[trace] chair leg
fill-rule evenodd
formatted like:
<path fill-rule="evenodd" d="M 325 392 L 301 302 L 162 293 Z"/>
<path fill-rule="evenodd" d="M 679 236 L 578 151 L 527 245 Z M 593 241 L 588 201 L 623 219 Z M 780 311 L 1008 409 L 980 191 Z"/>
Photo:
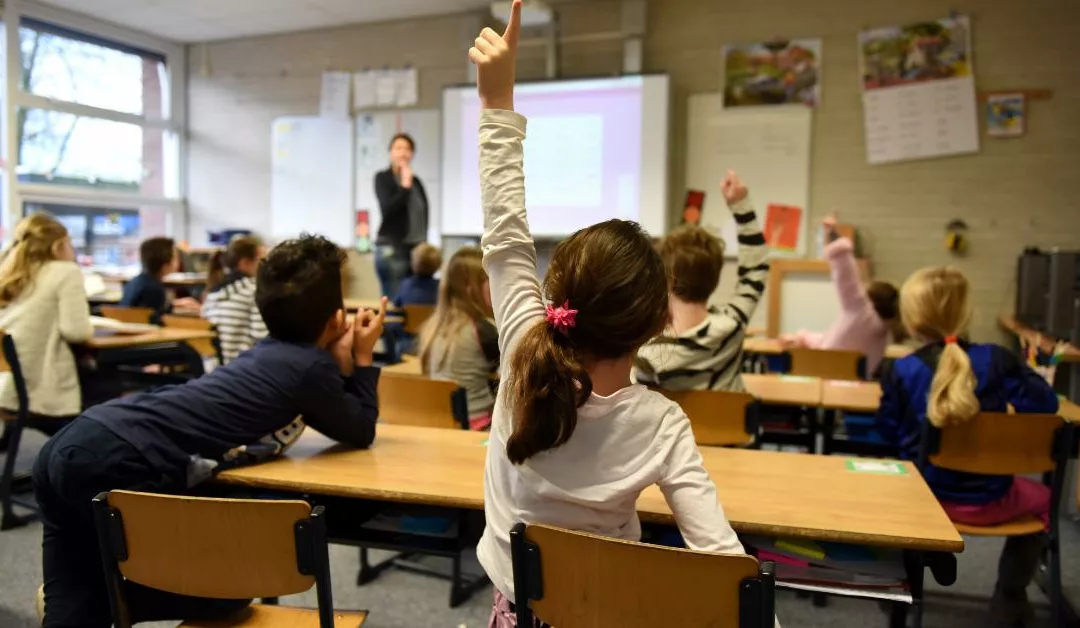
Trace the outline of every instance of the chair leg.
<path fill-rule="evenodd" d="M 0 518 L 0 530 L 9 530 L 26 524 L 27 520 L 16 515 L 13 508 L 12 499 L 14 476 L 14 470 L 23 428 L 23 420 L 18 419 L 5 425 L 5 432 L 8 436 L 8 444 L 2 476 L 0 476 L 0 508 L 2 508 L 2 518 Z"/>
<path fill-rule="evenodd" d="M 1049 590 L 1047 592 L 1051 608 L 1051 626 L 1063 626 L 1063 613 L 1062 608 L 1063 604 L 1062 595 L 1060 546 L 1057 533 L 1051 533 L 1048 546 L 1047 577 Z"/>

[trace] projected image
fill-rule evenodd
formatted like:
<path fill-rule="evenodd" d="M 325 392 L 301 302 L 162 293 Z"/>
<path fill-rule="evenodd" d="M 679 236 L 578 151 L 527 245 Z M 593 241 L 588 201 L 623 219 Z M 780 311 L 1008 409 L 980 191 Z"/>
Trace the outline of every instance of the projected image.
<path fill-rule="evenodd" d="M 652 232 L 659 234 L 664 227 L 666 192 L 667 77 L 628 77 L 624 78 L 520 84 L 515 91 L 515 109 L 528 118 L 525 152 L 526 195 L 532 233 L 538 237 L 562 237 L 586 226 L 612 218 L 636 219 Z M 478 164 L 479 157 L 476 121 L 481 111 L 475 88 L 448 89 L 444 94 L 443 201 L 443 233 L 453 235 L 477 235 L 482 232 Z M 650 96 L 646 95 L 650 79 L 655 83 Z"/>

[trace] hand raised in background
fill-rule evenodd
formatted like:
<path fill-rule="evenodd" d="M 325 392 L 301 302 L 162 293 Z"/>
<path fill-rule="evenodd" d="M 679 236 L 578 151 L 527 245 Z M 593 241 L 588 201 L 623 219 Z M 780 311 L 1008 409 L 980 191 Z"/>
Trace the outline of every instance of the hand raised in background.
<path fill-rule="evenodd" d="M 748 189 L 741 181 L 733 170 L 729 170 L 725 177 L 722 180 L 720 184 L 721 192 L 729 206 L 744 200 L 748 195 Z"/>
<path fill-rule="evenodd" d="M 484 28 L 467 55 L 477 68 L 478 91 L 483 109 L 494 109 L 513 110 L 514 106 L 513 96 L 515 77 L 516 54 L 521 20 L 522 0 L 513 0 L 510 19 L 502 36 L 490 28 Z"/>
<path fill-rule="evenodd" d="M 359 366 L 370 366 L 373 362 L 373 349 L 382 334 L 389 300 L 385 297 L 381 297 L 379 311 L 361 310 L 357 315 L 353 323 L 353 333 L 355 337 L 353 345 L 355 364 Z"/>

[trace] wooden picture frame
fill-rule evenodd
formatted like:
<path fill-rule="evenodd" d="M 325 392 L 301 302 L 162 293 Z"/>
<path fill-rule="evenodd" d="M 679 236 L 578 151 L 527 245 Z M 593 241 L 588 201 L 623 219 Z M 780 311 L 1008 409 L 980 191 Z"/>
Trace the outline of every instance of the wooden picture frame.
<path fill-rule="evenodd" d="M 801 274 L 823 275 L 827 279 L 830 275 L 830 266 L 826 260 L 816 259 L 802 259 L 774 258 L 770 261 L 770 269 L 767 287 L 768 308 L 767 313 L 767 336 L 774 339 L 780 335 L 783 284 L 788 275 Z M 868 259 L 857 259 L 861 279 L 865 284 L 871 277 L 871 265 Z"/>

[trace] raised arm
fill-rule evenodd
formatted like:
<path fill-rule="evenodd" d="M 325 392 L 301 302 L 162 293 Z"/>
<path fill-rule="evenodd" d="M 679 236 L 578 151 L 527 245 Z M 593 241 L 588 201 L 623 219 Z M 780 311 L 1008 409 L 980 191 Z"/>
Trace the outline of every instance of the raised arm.
<path fill-rule="evenodd" d="M 724 312 L 745 326 L 749 323 L 764 291 L 769 272 L 768 249 L 747 190 L 734 172 L 729 172 L 721 183 L 722 193 L 734 217 L 737 226 L 738 256 L 738 281 L 733 297 L 721 308 Z"/>
<path fill-rule="evenodd" d="M 854 247 L 850 239 L 843 237 L 838 237 L 825 247 L 824 254 L 830 266 L 831 277 L 839 298 L 842 309 L 847 312 L 855 312 L 863 310 L 870 304 L 865 288 L 863 287 L 858 267 L 854 255 Z"/>
<path fill-rule="evenodd" d="M 484 233 L 480 243 L 484 253 L 483 264 L 488 275 L 501 353 L 507 356 L 515 340 L 536 317 L 544 315 L 541 292 L 536 273 L 536 254 L 526 217 L 522 143 L 525 137 L 526 119 L 513 111 L 514 68 L 521 10 L 520 1 L 515 1 L 510 22 L 501 36 L 489 28 L 484 28 L 468 55 L 477 68 L 479 94 L 482 106 L 479 129 L 481 194 L 484 217 Z"/>

